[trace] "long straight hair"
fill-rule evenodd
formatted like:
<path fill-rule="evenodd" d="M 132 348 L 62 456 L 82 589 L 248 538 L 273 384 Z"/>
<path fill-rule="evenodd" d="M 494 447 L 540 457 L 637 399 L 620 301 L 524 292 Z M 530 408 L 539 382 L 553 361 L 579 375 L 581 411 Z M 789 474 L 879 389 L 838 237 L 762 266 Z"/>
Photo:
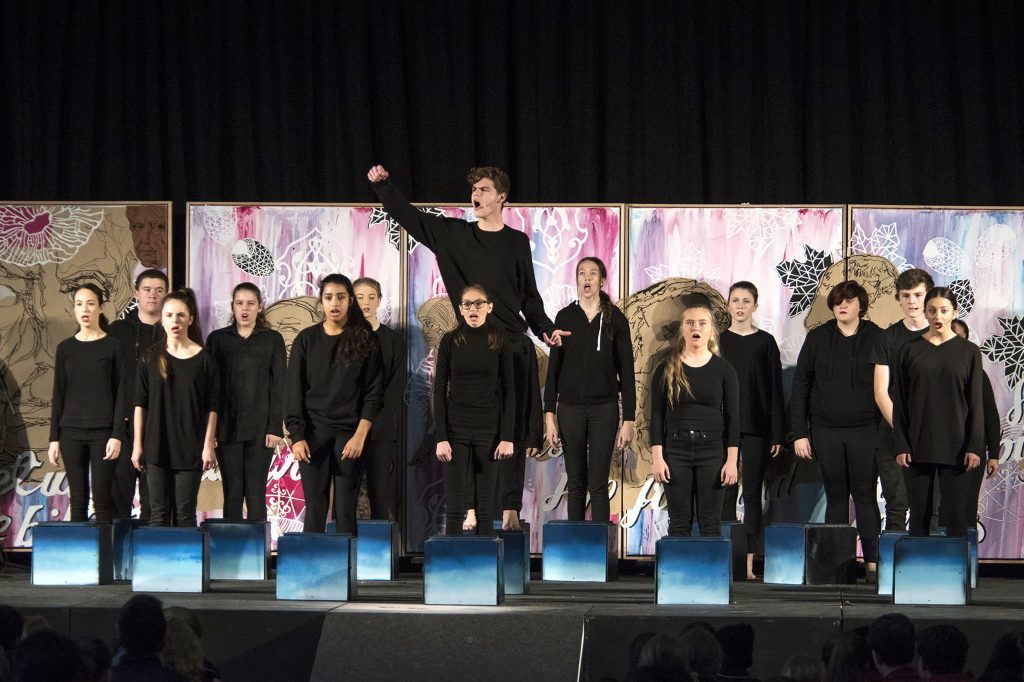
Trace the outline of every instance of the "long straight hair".
<path fill-rule="evenodd" d="M 87 283 L 81 283 L 72 291 L 72 300 L 79 291 L 84 290 L 91 291 L 96 297 L 99 305 L 101 308 L 107 299 L 103 291 L 95 284 L 89 282 Z M 99 319 L 99 325 L 101 330 L 105 332 L 109 331 L 109 322 L 104 313 L 100 312 Z"/>
<path fill-rule="evenodd" d="M 263 300 L 260 288 L 251 282 L 241 282 L 235 286 L 232 292 L 231 299 L 232 310 L 229 324 L 233 325 L 237 327 L 238 323 L 234 313 L 233 306 L 234 299 L 240 291 L 246 291 L 252 293 L 256 296 L 259 305 L 263 307 Z M 255 324 L 256 328 L 265 328 L 269 327 L 263 310 L 261 309 L 257 314 Z"/>
<path fill-rule="evenodd" d="M 487 334 L 487 346 L 489 350 L 498 350 L 503 346 L 504 340 L 504 333 L 492 322 L 492 315 L 488 314 L 483 326 Z M 459 322 L 454 334 L 453 340 L 454 344 L 458 346 L 466 343 L 465 329 L 467 325 L 464 320 Z M 469 284 L 462 290 L 462 296 L 468 291 L 475 291 L 479 293 L 489 302 L 491 301 L 490 297 L 485 288 L 478 284 Z"/>
<path fill-rule="evenodd" d="M 185 305 L 191 318 L 187 333 L 188 338 L 203 347 L 203 339 L 194 292 L 189 288 L 181 288 L 170 293 L 164 298 L 161 309 L 170 301 L 178 301 Z M 159 325 L 159 338 L 153 349 L 157 360 L 161 377 L 166 381 L 170 376 L 170 368 L 167 349 L 167 337 L 161 321 Z"/>
<path fill-rule="evenodd" d="M 341 340 L 337 347 L 337 352 L 345 363 L 349 364 L 363 360 L 372 354 L 376 340 L 372 327 L 366 319 L 355 297 L 353 284 L 349 278 L 339 273 L 327 274 L 321 281 L 319 288 L 319 295 L 321 302 L 326 286 L 330 284 L 341 285 L 345 290 L 349 298 L 349 304 Z"/>
<path fill-rule="evenodd" d="M 681 394 L 692 395 L 692 391 L 685 370 L 683 355 L 685 348 L 684 330 L 681 322 L 687 311 L 698 309 L 706 310 L 711 321 L 711 334 L 708 341 L 708 348 L 714 355 L 719 355 L 718 333 L 713 310 L 708 302 L 698 300 L 688 303 L 680 315 L 680 329 L 674 344 L 666 360 L 665 380 L 667 393 L 670 406 L 674 406 L 678 400 Z"/>

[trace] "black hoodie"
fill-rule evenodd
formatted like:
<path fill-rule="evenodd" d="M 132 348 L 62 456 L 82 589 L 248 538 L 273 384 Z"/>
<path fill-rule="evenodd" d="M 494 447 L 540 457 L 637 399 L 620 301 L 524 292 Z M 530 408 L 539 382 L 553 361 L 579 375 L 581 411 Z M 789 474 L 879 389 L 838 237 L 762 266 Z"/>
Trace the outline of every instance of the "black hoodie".
<path fill-rule="evenodd" d="M 808 437 L 811 424 L 830 428 L 875 425 L 880 416 L 873 394 L 873 378 L 874 366 L 870 358 L 881 329 L 869 320 L 860 320 L 856 333 L 848 337 L 839 332 L 837 321 L 833 319 L 809 332 L 800 351 L 793 380 L 790 408 L 792 430 L 795 439 Z"/>

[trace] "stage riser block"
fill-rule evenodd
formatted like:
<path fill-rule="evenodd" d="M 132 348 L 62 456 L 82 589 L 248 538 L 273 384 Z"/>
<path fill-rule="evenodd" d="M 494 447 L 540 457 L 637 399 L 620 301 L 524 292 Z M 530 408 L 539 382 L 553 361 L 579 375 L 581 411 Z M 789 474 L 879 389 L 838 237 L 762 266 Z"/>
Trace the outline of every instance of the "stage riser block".
<path fill-rule="evenodd" d="M 136 529 L 133 534 L 133 563 L 132 590 L 136 592 L 160 592 L 201 593 L 209 590 L 210 562 L 209 535 L 205 530 L 198 528 L 179 528 L 144 526 Z"/>
<path fill-rule="evenodd" d="M 857 530 L 848 524 L 808 524 L 805 530 L 805 565 L 804 570 L 805 584 L 814 585 L 855 584 L 857 580 L 857 562 L 856 558 Z"/>
<path fill-rule="evenodd" d="M 132 577 L 133 551 L 133 536 L 136 529 L 147 525 L 146 521 L 139 519 L 132 518 L 130 519 L 116 519 L 113 524 L 113 577 L 115 581 L 130 581 Z"/>
<path fill-rule="evenodd" d="M 530 580 L 530 562 L 531 554 L 530 523 L 520 523 L 522 529 L 517 531 L 512 530 L 506 531 L 501 529 L 501 521 L 495 521 L 495 534 L 502 539 L 504 544 L 503 551 L 504 558 L 503 569 L 504 590 L 506 595 L 522 595 L 528 592 Z"/>
<path fill-rule="evenodd" d="M 31 577 L 33 585 L 103 585 L 113 583 L 112 546 L 113 531 L 110 525 L 85 522 L 46 522 L 35 525 L 32 530 L 33 543 Z"/>
<path fill-rule="evenodd" d="M 546 581 L 606 582 L 617 579 L 617 529 L 615 525 L 589 521 L 550 521 L 543 528 L 544 545 L 542 578 Z"/>
<path fill-rule="evenodd" d="M 877 594 L 885 596 L 891 596 L 893 591 L 894 567 L 894 550 L 896 542 L 900 539 L 908 536 L 907 531 L 885 531 L 880 535 L 879 544 L 879 554 L 877 566 Z"/>
<path fill-rule="evenodd" d="M 769 524 L 765 530 L 764 584 L 802 585 L 804 581 L 805 559 L 805 528 L 803 524 Z"/>
<path fill-rule="evenodd" d="M 356 577 L 355 539 L 349 535 L 319 534 L 295 532 L 279 536 L 276 583 L 276 595 L 279 600 L 350 601 L 355 599 L 357 583 Z"/>
<path fill-rule="evenodd" d="M 357 579 L 365 581 L 389 581 L 397 579 L 399 560 L 399 531 L 396 523 L 382 520 L 362 520 L 357 522 L 358 537 L 356 543 L 357 567 Z"/>
<path fill-rule="evenodd" d="M 970 573 L 971 589 L 977 588 L 978 572 L 978 534 L 976 526 L 967 529 L 967 536 L 969 541 L 970 559 Z"/>
<path fill-rule="evenodd" d="M 424 546 L 424 603 L 430 605 L 463 605 L 496 606 L 504 601 L 503 565 L 504 561 L 503 540 L 497 537 L 475 536 L 437 536 L 427 539 Z"/>
<path fill-rule="evenodd" d="M 270 557 L 271 535 L 269 522 L 237 522 L 218 519 L 209 519 L 200 526 L 208 532 L 210 548 L 210 578 L 216 580 L 264 580 L 268 578 L 268 565 Z"/>
<path fill-rule="evenodd" d="M 730 538 L 666 537 L 656 541 L 656 604 L 683 604 L 698 605 L 729 604 L 731 599 L 732 573 L 732 543 Z"/>
<path fill-rule="evenodd" d="M 894 574 L 893 603 L 899 605 L 966 605 L 970 598 L 969 546 L 966 538 L 932 537 L 907 537 L 897 540 L 894 549 Z"/>
<path fill-rule="evenodd" d="M 730 539 L 732 550 L 732 571 L 734 579 L 739 580 L 745 580 L 746 574 L 746 554 L 747 550 L 746 529 L 742 522 L 729 521 L 721 523 L 721 537 Z"/>

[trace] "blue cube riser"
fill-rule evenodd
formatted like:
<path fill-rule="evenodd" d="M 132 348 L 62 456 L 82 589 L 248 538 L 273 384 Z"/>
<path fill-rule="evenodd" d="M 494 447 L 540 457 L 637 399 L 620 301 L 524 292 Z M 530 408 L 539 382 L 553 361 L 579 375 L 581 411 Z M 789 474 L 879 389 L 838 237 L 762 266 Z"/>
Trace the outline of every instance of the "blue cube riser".
<path fill-rule="evenodd" d="M 970 571 L 971 589 L 977 588 L 978 572 L 978 534 L 976 526 L 967 529 L 967 536 L 969 541 L 970 557 Z"/>
<path fill-rule="evenodd" d="M 382 520 L 362 520 L 357 522 L 358 537 L 356 543 L 357 566 L 356 571 L 358 580 L 369 581 L 390 581 L 398 578 L 399 543 L 399 531 L 396 523 Z"/>
<path fill-rule="evenodd" d="M 764 583 L 768 584 L 789 585 L 802 585 L 804 581 L 805 555 L 805 526 L 801 524 L 769 524 L 765 529 Z"/>
<path fill-rule="evenodd" d="M 350 535 L 287 533 L 278 538 L 276 589 L 277 598 L 281 600 L 350 601 L 355 599 L 357 586 L 356 575 L 355 538 Z"/>
<path fill-rule="evenodd" d="M 731 540 L 732 552 L 732 571 L 735 580 L 745 580 L 746 574 L 746 559 L 747 547 L 746 528 L 742 522 L 735 521 L 721 522 L 721 537 L 728 538 Z M 755 549 L 750 549 L 752 554 Z"/>
<path fill-rule="evenodd" d="M 808 524 L 805 528 L 805 551 L 804 584 L 811 585 L 855 584 L 857 580 L 857 561 L 856 557 L 857 537 L 857 530 L 848 524 Z"/>
<path fill-rule="evenodd" d="M 268 565 L 270 556 L 271 538 L 270 524 L 266 522 L 230 521 L 219 519 L 210 519 L 203 522 L 201 526 L 209 534 L 210 562 L 210 578 L 214 580 L 263 580 L 268 578 Z"/>
<path fill-rule="evenodd" d="M 894 566 L 894 550 L 896 542 L 900 539 L 908 536 L 907 531 L 885 531 L 880 535 L 879 544 L 879 554 L 877 566 L 877 594 L 885 596 L 891 596 L 893 592 Z"/>
<path fill-rule="evenodd" d="M 656 544 L 655 599 L 656 604 L 727 605 L 731 602 L 732 571 L 732 543 L 730 538 L 676 537 L 667 537 L 659 539 Z"/>
<path fill-rule="evenodd" d="M 113 580 L 118 581 L 128 581 L 132 580 L 133 544 L 134 531 L 138 528 L 148 525 L 146 521 L 134 518 L 128 519 L 116 519 L 113 524 L 113 544 L 112 548 L 113 560 Z"/>
<path fill-rule="evenodd" d="M 927 537 L 907 537 L 897 540 L 894 550 L 894 574 L 893 603 L 899 605 L 966 605 L 970 599 L 969 545 L 966 538 Z"/>
<path fill-rule="evenodd" d="M 201 593 L 209 590 L 210 566 L 209 535 L 201 528 L 177 528 L 145 526 L 136 529 L 133 534 L 133 563 L 132 590 L 136 592 L 164 592 Z"/>
<path fill-rule="evenodd" d="M 33 541 L 31 579 L 33 585 L 95 585 L 108 584 L 113 581 L 112 546 L 113 531 L 110 525 L 85 522 L 48 522 L 35 525 L 32 530 Z"/>
<path fill-rule="evenodd" d="M 542 579 L 548 581 L 605 582 L 617 579 L 617 525 L 588 521 L 550 521 L 543 527 L 543 542 Z"/>
<path fill-rule="evenodd" d="M 529 588 L 531 551 L 530 536 L 530 523 L 521 523 L 522 530 L 510 531 L 500 530 L 500 521 L 494 524 L 499 527 L 495 530 L 496 535 L 504 540 L 504 589 L 506 595 L 519 595 L 526 594 Z"/>
<path fill-rule="evenodd" d="M 435 536 L 426 541 L 424 547 L 424 603 L 430 605 L 465 605 L 496 606 L 504 601 L 503 563 L 504 557 L 502 538 L 481 536 Z"/>

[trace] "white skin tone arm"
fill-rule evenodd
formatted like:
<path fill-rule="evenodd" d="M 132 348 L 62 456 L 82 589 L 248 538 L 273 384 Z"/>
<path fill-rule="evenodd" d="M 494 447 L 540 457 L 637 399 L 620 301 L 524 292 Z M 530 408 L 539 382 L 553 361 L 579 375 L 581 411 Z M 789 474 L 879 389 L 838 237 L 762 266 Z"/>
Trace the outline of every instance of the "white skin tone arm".
<path fill-rule="evenodd" d="M 888 390 L 890 378 L 890 373 L 888 365 L 875 365 L 873 379 L 873 389 L 875 402 L 889 426 L 893 427 L 893 404 Z"/>

